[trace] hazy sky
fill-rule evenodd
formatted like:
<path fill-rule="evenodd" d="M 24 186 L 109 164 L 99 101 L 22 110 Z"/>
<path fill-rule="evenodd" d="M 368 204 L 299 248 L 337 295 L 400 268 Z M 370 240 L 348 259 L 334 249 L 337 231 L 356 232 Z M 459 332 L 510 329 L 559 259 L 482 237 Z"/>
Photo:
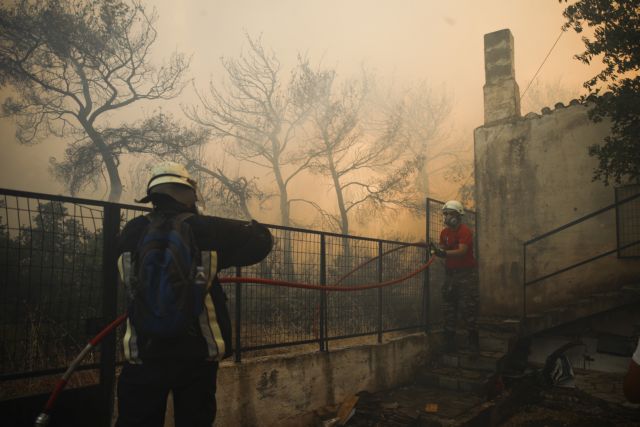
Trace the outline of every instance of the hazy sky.
<path fill-rule="evenodd" d="M 473 128 L 483 124 L 482 87 L 484 83 L 483 38 L 484 33 L 510 28 L 515 38 L 516 77 L 522 93 L 558 36 L 563 22 L 562 11 L 566 5 L 554 0 L 470 0 L 449 1 L 413 0 L 245 0 L 224 1 L 204 0 L 154 0 L 145 3 L 157 9 L 159 38 L 154 51 L 154 58 L 167 57 L 174 49 L 192 55 L 191 70 L 196 86 L 204 89 L 210 78 L 217 80 L 220 75 L 220 56 L 237 56 L 245 43 L 244 31 L 253 36 L 262 35 L 263 45 L 274 50 L 285 66 L 293 63 L 298 52 L 306 53 L 313 62 L 335 67 L 342 76 L 354 74 L 362 64 L 376 72 L 378 80 L 404 84 L 425 80 L 438 89 L 443 87 L 453 95 L 455 128 L 462 131 L 471 148 Z M 49 156 L 61 156 L 64 145 L 57 141 L 30 147 L 17 146 L 10 120 L 1 121 L 0 187 L 46 192 L 65 193 L 63 185 L 52 181 L 47 172 Z M 568 31 L 562 37 L 538 76 L 541 84 L 561 81 L 564 92 L 576 97 L 582 92 L 581 83 L 595 73 L 572 57 L 583 49 L 579 36 Z M 153 109 L 151 105 L 138 103 L 127 110 L 126 118 L 139 117 Z M 180 112 L 178 104 L 194 102 L 192 89 L 188 88 L 169 110 Z M 87 196 L 94 198 L 106 197 L 106 193 Z"/>

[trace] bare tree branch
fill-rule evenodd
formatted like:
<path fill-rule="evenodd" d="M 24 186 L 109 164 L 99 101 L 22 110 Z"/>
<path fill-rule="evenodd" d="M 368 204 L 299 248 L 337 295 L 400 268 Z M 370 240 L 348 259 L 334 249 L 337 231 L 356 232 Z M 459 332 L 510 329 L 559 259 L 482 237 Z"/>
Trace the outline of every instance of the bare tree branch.
<path fill-rule="evenodd" d="M 372 101 L 370 77 L 365 72 L 360 79 L 347 80 L 340 85 L 336 82 L 336 73 L 332 70 L 313 69 L 307 64 L 303 67 L 305 88 L 314 87 L 313 91 L 306 90 L 315 96 L 314 107 L 311 117 L 311 141 L 306 153 L 311 162 L 311 172 L 330 178 L 334 190 L 338 211 L 338 215 L 330 215 L 338 222 L 340 233 L 349 234 L 350 213 L 361 206 L 367 206 L 375 210 L 390 208 L 396 206 L 414 209 L 416 205 L 416 194 L 411 183 L 411 178 L 419 166 L 406 146 L 399 144 L 404 118 L 400 111 L 379 109 Z"/>
<path fill-rule="evenodd" d="M 149 13 L 139 2 L 128 3 L 124 0 L 71 0 L 63 2 L 52 0 L 34 1 L 18 0 L 0 5 L 0 83 L 9 85 L 18 93 L 20 100 L 4 99 L 2 115 L 15 117 L 17 121 L 17 139 L 23 143 L 35 143 L 51 134 L 64 137 L 81 133 L 88 137 L 82 144 L 71 144 L 65 154 L 65 165 L 58 176 L 75 176 L 69 183 L 73 193 L 100 174 L 104 167 L 109 177 L 110 200 L 118 200 L 123 190 L 118 169 L 119 155 L 124 147 L 111 146 L 103 135 L 106 126 L 100 123 L 105 113 L 126 107 L 139 101 L 169 99 L 178 95 L 185 86 L 184 77 L 190 62 L 181 54 L 174 54 L 166 65 L 156 69 L 150 64 L 150 53 L 157 36 L 155 28 L 156 15 L 154 11 Z M 90 159 L 91 169 L 76 163 Z"/>
<path fill-rule="evenodd" d="M 228 153 L 240 162 L 248 162 L 268 170 L 272 175 L 278 190 L 281 224 L 290 225 L 291 217 L 288 190 L 293 179 L 309 167 L 310 161 L 302 159 L 296 152 L 296 130 L 308 115 L 309 107 L 301 101 L 292 90 L 297 77 L 296 71 L 289 82 L 283 82 L 280 63 L 274 54 L 264 48 L 260 37 L 254 38 L 247 35 L 248 51 L 242 53 L 236 58 L 223 58 L 222 64 L 226 72 L 226 81 L 218 86 L 210 82 L 207 96 L 196 90 L 200 105 L 185 108 L 185 114 L 195 122 L 211 131 L 213 137 L 221 142 L 230 141 Z"/>

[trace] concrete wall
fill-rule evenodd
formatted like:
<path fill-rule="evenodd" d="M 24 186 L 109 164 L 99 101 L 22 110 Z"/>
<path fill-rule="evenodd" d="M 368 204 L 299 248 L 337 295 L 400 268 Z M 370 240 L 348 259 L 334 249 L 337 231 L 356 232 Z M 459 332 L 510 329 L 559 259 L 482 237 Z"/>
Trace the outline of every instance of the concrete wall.
<path fill-rule="evenodd" d="M 541 116 L 530 115 L 497 125 L 481 127 L 475 130 L 475 160 L 479 242 L 481 311 L 485 315 L 505 314 L 518 316 L 522 311 L 523 277 L 523 242 L 606 206 L 614 202 L 614 190 L 590 179 L 598 160 L 588 155 L 588 147 L 602 140 L 610 132 L 607 122 L 595 124 L 587 118 L 587 105 L 575 104 L 567 107 L 559 107 Z M 527 268 L 528 280 L 548 274 L 616 247 L 615 209 L 528 247 Z M 640 266 L 637 260 L 619 260 L 613 255 L 527 288 L 528 311 L 534 312 L 582 297 L 596 291 L 606 291 L 640 278 Z"/>
<path fill-rule="evenodd" d="M 313 425 L 313 411 L 334 404 L 339 404 L 348 396 L 362 390 L 377 391 L 409 383 L 414 379 L 417 371 L 426 361 L 428 354 L 428 337 L 423 334 L 415 334 L 378 345 L 372 345 L 336 350 L 325 353 L 318 352 L 300 355 L 280 356 L 246 361 L 239 364 L 223 364 L 219 372 L 217 399 L 219 412 L 214 426 L 296 426 Z"/>
<path fill-rule="evenodd" d="M 523 242 L 615 202 L 614 189 L 591 179 L 598 160 L 588 155 L 588 146 L 601 142 L 609 132 L 610 125 L 607 121 L 594 124 L 587 116 L 589 106 L 573 101 L 568 107 L 558 103 L 555 109 L 544 109 L 542 115 L 530 113 L 523 118 L 514 107 L 506 108 L 503 100 L 498 107 L 492 104 L 495 98 L 514 96 L 512 89 L 506 89 L 500 94 L 485 98 L 485 108 L 493 112 L 492 121 L 475 130 L 475 165 L 480 267 L 481 314 L 519 316 L 522 311 L 523 279 Z M 528 281 L 616 247 L 615 210 L 610 211 L 530 247 L 527 261 Z M 640 264 L 635 260 L 618 260 L 614 255 L 527 288 L 528 313 L 546 309 L 595 292 L 615 288 L 640 277 Z M 485 60 L 493 60 L 488 53 L 485 36 Z M 510 34 L 503 31 L 500 35 L 508 41 Z M 509 105 L 520 105 L 517 99 Z M 487 75 L 487 86 L 491 80 Z"/>

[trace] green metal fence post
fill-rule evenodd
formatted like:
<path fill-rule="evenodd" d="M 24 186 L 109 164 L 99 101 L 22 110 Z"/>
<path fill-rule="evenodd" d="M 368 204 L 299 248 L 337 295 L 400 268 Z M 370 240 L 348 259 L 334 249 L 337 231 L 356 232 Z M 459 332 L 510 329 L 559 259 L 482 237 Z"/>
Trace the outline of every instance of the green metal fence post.
<path fill-rule="evenodd" d="M 117 261 L 118 255 L 117 251 L 116 238 L 120 228 L 120 206 L 113 204 L 109 204 L 104 206 L 103 231 L 102 229 L 103 244 L 103 321 L 105 325 L 112 321 L 117 315 L 117 294 L 118 280 Z M 104 338 L 101 345 L 100 356 L 100 364 L 101 408 L 103 416 L 99 418 L 104 427 L 110 427 L 113 410 L 114 397 L 116 350 L 116 334 L 114 333 Z"/>
<path fill-rule="evenodd" d="M 378 288 L 378 323 L 377 327 L 378 331 L 378 335 L 377 339 L 378 343 L 382 343 L 383 325 L 382 302 L 383 304 L 382 292 L 382 288 Z M 382 257 L 383 253 L 382 249 L 382 241 L 378 241 L 378 261 L 377 265 L 378 275 L 378 282 L 382 284 L 383 278 L 383 261 Z"/>
<path fill-rule="evenodd" d="M 242 288 L 240 283 L 236 282 L 235 285 L 235 363 L 241 363 L 241 330 L 242 318 L 241 314 L 242 306 Z M 236 269 L 236 277 L 241 277 L 242 272 L 241 267 L 237 266 Z"/>
<path fill-rule="evenodd" d="M 431 328 L 430 315 L 430 269 L 428 268 L 424 271 L 423 278 L 423 319 L 425 332 L 429 333 Z M 426 246 L 425 251 L 424 262 L 426 263 L 429 257 L 430 228 L 430 199 L 426 198 L 426 231 L 425 242 Z"/>
<path fill-rule="evenodd" d="M 322 291 L 320 295 L 320 312 L 319 339 L 320 351 L 327 351 L 328 349 L 326 337 L 327 318 L 327 299 L 326 292 Z M 325 234 L 320 234 L 320 275 L 319 279 L 322 286 L 326 285 L 326 249 Z"/>

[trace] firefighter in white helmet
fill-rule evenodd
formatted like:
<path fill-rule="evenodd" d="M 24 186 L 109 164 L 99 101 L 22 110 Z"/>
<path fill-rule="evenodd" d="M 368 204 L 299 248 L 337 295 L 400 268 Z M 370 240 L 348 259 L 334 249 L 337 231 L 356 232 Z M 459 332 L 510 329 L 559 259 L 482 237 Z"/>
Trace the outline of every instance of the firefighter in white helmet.
<path fill-rule="evenodd" d="M 157 164 L 151 169 L 151 177 L 147 185 L 147 196 L 135 202 L 142 203 L 152 202 L 155 205 L 177 202 L 188 207 L 195 212 L 195 207 L 197 199 L 197 183 L 191 178 L 190 174 L 184 166 L 178 163 L 168 161 Z"/>
<path fill-rule="evenodd" d="M 197 185 L 184 166 L 173 162 L 163 162 L 153 167 L 146 196 L 137 202 L 154 204 L 150 215 L 138 216 L 127 223 L 120 234 L 118 244 L 120 281 L 126 288 L 129 299 L 127 330 L 122 342 L 126 361 L 118 380 L 118 416 L 116 427 L 163 427 L 168 393 L 173 392 L 175 426 L 212 427 L 216 413 L 216 381 L 219 361 L 233 354 L 231 324 L 225 296 L 216 274 L 223 268 L 255 264 L 265 258 L 272 248 L 272 237 L 268 228 L 254 221 L 240 221 L 197 214 Z"/>
<path fill-rule="evenodd" d="M 478 297 L 478 284 L 477 265 L 474 253 L 473 231 L 461 221 L 464 214 L 463 204 L 456 200 L 450 200 L 445 203 L 442 209 L 445 227 L 440 234 L 439 245 L 431 244 L 432 254 L 444 258 L 445 270 L 445 278 L 442 288 L 442 294 L 444 323 L 445 351 L 450 352 L 456 351 L 456 332 L 459 316 L 467 332 L 467 339 L 468 349 L 474 352 L 478 352 L 479 348 L 477 325 Z"/>

